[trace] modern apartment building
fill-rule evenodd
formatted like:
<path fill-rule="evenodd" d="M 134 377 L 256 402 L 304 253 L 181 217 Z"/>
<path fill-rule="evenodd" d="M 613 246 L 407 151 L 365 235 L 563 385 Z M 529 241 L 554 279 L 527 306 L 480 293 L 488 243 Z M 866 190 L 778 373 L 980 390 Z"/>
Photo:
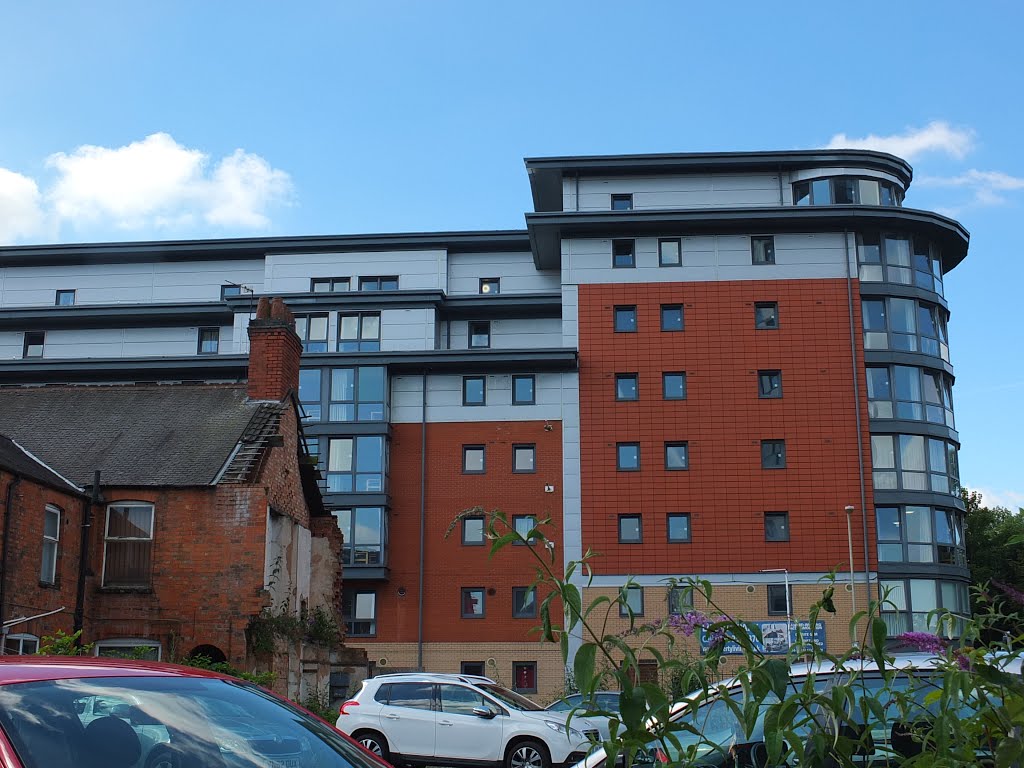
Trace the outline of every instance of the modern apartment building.
<path fill-rule="evenodd" d="M 559 651 L 539 645 L 532 553 L 512 547 L 490 560 L 481 518 L 468 517 L 446 536 L 454 516 L 467 508 L 502 509 L 521 531 L 546 518 L 561 562 L 596 551 L 588 596 L 617 592 L 631 575 L 630 604 L 644 622 L 688 609 L 668 579 L 698 576 L 713 583 L 716 606 L 749 620 L 788 623 L 820 595 L 822 577 L 838 569 L 837 616 L 825 621 L 826 643 L 837 649 L 848 645 L 847 620 L 883 587 L 890 593 L 886 618 L 894 632 L 923 627 L 932 608 L 967 611 L 967 582 L 943 280 L 967 253 L 968 234 L 955 220 L 902 206 L 913 170 L 897 157 L 870 151 L 813 151 L 542 158 L 526 160 L 534 204 L 524 230 L 10 247 L 0 249 L 0 384 L 239 380 L 246 377 L 246 328 L 258 296 L 281 296 L 296 314 L 304 349 L 300 391 L 307 437 L 317 443 L 326 497 L 345 536 L 344 609 L 350 645 L 364 645 L 379 667 L 483 672 L 541 697 L 562 687 Z"/>

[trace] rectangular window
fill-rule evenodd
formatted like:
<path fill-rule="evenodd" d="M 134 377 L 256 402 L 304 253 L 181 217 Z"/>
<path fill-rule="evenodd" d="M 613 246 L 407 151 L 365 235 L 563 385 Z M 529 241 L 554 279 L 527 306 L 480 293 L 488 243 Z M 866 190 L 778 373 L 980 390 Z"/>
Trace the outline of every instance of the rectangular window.
<path fill-rule="evenodd" d="M 670 471 L 675 470 L 688 470 L 688 443 L 684 442 L 665 442 L 665 469 Z"/>
<path fill-rule="evenodd" d="M 44 523 L 40 579 L 42 583 L 52 584 L 56 583 L 56 569 L 59 543 L 61 510 L 51 505 L 46 505 L 44 511 Z"/>
<path fill-rule="evenodd" d="M 633 210 L 633 198 L 632 194 L 611 194 L 611 210 L 615 210 L 619 211 L 624 210 Z"/>
<path fill-rule="evenodd" d="M 328 450 L 326 480 L 328 493 L 381 493 L 383 489 L 385 444 L 382 436 L 371 435 L 365 436 L 328 439 Z"/>
<path fill-rule="evenodd" d="M 518 618 L 535 618 L 537 614 L 536 589 L 530 587 L 512 587 L 513 613 L 513 617 Z"/>
<path fill-rule="evenodd" d="M 664 267 L 681 266 L 681 240 L 677 238 L 675 239 L 659 239 L 658 243 L 659 255 L 659 266 Z"/>
<path fill-rule="evenodd" d="M 616 239 L 612 241 L 612 264 L 613 268 L 635 268 L 636 264 L 635 259 L 635 241 L 632 239 Z"/>
<path fill-rule="evenodd" d="M 226 284 L 221 286 L 220 291 L 221 300 L 231 297 L 236 297 L 241 295 L 243 286 L 235 284 Z"/>
<path fill-rule="evenodd" d="M 777 615 L 786 616 L 790 615 L 791 609 L 792 597 L 791 588 L 788 594 L 785 584 L 770 584 L 767 587 L 768 615 Z"/>
<path fill-rule="evenodd" d="M 532 473 L 536 472 L 536 449 L 534 444 L 513 445 L 513 473 Z"/>
<path fill-rule="evenodd" d="M 298 395 L 303 415 L 303 423 L 319 422 L 322 417 L 322 404 L 321 400 L 322 378 L 320 369 L 304 368 L 300 370 Z"/>
<path fill-rule="evenodd" d="M 538 691 L 537 674 L 537 662 L 513 662 L 513 689 L 519 693 L 535 693 Z"/>
<path fill-rule="evenodd" d="M 358 507 L 351 509 L 332 510 L 344 539 L 342 554 L 342 563 L 346 566 L 378 566 L 385 563 L 386 531 L 383 507 Z"/>
<path fill-rule="evenodd" d="M 33 655 L 37 653 L 39 646 L 39 641 L 37 636 L 26 634 L 15 634 L 13 633 L 5 636 L 4 649 L 6 655 Z"/>
<path fill-rule="evenodd" d="M 694 609 L 693 593 L 693 589 L 679 586 L 669 588 L 668 599 L 669 615 L 682 615 Z"/>
<path fill-rule="evenodd" d="M 150 582 L 153 534 L 154 508 L 152 504 L 127 503 L 123 504 L 111 504 L 107 509 L 102 583 L 104 587 L 148 587 Z"/>
<path fill-rule="evenodd" d="M 381 322 L 380 313 L 354 313 L 352 314 L 339 314 L 338 320 L 339 326 L 339 341 L 338 352 L 375 351 L 380 351 L 381 334 L 380 329 Z"/>
<path fill-rule="evenodd" d="M 513 527 L 514 531 L 524 539 L 528 541 L 530 532 L 536 527 L 536 517 L 533 515 L 514 515 L 512 519 Z M 517 541 L 516 544 L 520 544 L 527 543 Z"/>
<path fill-rule="evenodd" d="M 485 589 L 482 587 L 461 588 L 461 616 L 464 618 L 485 618 Z"/>
<path fill-rule="evenodd" d="M 350 279 L 347 277 L 326 277 L 322 278 L 311 278 L 310 291 L 314 293 L 348 292 L 350 289 Z"/>
<path fill-rule="evenodd" d="M 476 445 L 472 446 L 463 446 L 463 472 L 467 474 L 481 474 L 485 473 L 485 447 L 481 445 Z"/>
<path fill-rule="evenodd" d="M 536 401 L 536 388 L 534 375 L 512 375 L 512 405 L 534 405 Z"/>
<path fill-rule="evenodd" d="M 752 264 L 759 265 L 775 264 L 775 257 L 774 236 L 756 236 L 751 238 L 751 250 Z"/>
<path fill-rule="evenodd" d="M 765 540 L 768 542 L 788 542 L 790 539 L 790 534 L 789 517 L 788 512 L 766 512 L 764 515 L 764 522 Z"/>
<path fill-rule="evenodd" d="M 638 471 L 640 468 L 640 448 L 639 443 L 617 443 L 616 447 L 617 455 L 617 471 Z"/>
<path fill-rule="evenodd" d="M 618 539 L 619 543 L 642 543 L 642 520 L 641 515 L 635 514 L 620 514 L 618 517 Z"/>
<path fill-rule="evenodd" d="M 55 306 L 73 306 L 76 302 L 76 291 L 72 289 L 57 289 L 55 296 Z"/>
<path fill-rule="evenodd" d="M 637 586 L 623 587 L 620 593 L 619 615 L 625 618 L 631 614 L 634 616 L 643 616 L 644 612 L 644 594 L 643 587 Z"/>
<path fill-rule="evenodd" d="M 307 352 L 328 352 L 328 313 L 319 313 L 317 314 L 295 315 L 296 332 L 303 344 L 303 350 Z"/>
<path fill-rule="evenodd" d="M 384 366 L 366 366 L 355 368 L 336 368 L 330 370 L 330 385 L 329 418 L 330 422 L 373 421 L 383 421 L 385 417 L 386 389 L 386 374 Z"/>
<path fill-rule="evenodd" d="M 479 293 L 483 295 L 495 294 L 495 295 L 500 293 L 500 278 L 480 278 L 479 283 Z"/>
<path fill-rule="evenodd" d="M 346 630 L 346 635 L 350 637 L 372 637 L 376 635 L 376 595 L 374 591 L 360 590 L 350 590 L 346 588 L 343 592 L 342 603 L 342 615 Z"/>
<path fill-rule="evenodd" d="M 614 309 L 614 330 L 618 333 L 633 333 L 637 332 L 637 309 L 635 305 L 632 306 L 616 306 Z"/>
<path fill-rule="evenodd" d="M 684 318 L 682 305 L 661 305 L 661 329 L 663 332 L 668 331 L 684 331 Z"/>
<path fill-rule="evenodd" d="M 755 329 L 762 330 L 775 330 L 779 328 L 778 311 L 778 306 L 777 302 L 760 302 L 755 304 Z"/>
<path fill-rule="evenodd" d="M 669 513 L 667 516 L 667 538 L 669 542 L 678 543 L 687 543 L 691 542 L 691 517 L 689 513 Z"/>
<path fill-rule="evenodd" d="M 198 335 L 197 354 L 202 355 L 214 355 L 218 353 L 219 347 L 219 343 L 220 329 L 215 327 L 213 328 L 198 328 Z"/>
<path fill-rule="evenodd" d="M 761 440 L 761 463 L 763 469 L 781 469 L 786 467 L 786 446 L 784 440 Z"/>
<path fill-rule="evenodd" d="M 485 542 L 485 522 L 483 517 L 479 516 L 471 516 L 462 519 L 462 544 L 472 546 L 483 545 Z"/>
<path fill-rule="evenodd" d="M 464 675 L 485 676 L 485 662 L 481 661 L 462 661 L 460 665 L 460 673 Z"/>
<path fill-rule="evenodd" d="M 687 396 L 686 377 L 685 372 L 663 372 L 663 398 L 666 400 L 685 400 Z"/>
<path fill-rule="evenodd" d="M 491 326 L 490 321 L 473 321 L 468 323 L 468 340 L 469 348 L 473 349 L 484 348 L 489 348 L 491 343 Z"/>
<path fill-rule="evenodd" d="M 24 333 L 23 350 L 23 358 L 39 358 L 43 357 L 44 346 L 45 342 L 45 332 L 41 331 L 29 331 Z"/>
<path fill-rule="evenodd" d="M 617 373 L 615 376 L 615 399 L 619 401 L 635 401 L 639 399 L 638 394 L 638 374 L 634 373 Z"/>
<path fill-rule="evenodd" d="M 782 398 L 781 375 L 781 371 L 775 370 L 760 370 L 758 373 L 758 390 L 759 398 L 765 399 Z"/>
<path fill-rule="evenodd" d="M 369 277 L 361 277 L 359 280 L 359 291 L 389 291 L 398 290 L 399 284 L 399 280 L 397 276 L 373 276 Z"/>
<path fill-rule="evenodd" d="M 486 376 L 463 376 L 463 406 L 484 406 L 486 403 Z"/>

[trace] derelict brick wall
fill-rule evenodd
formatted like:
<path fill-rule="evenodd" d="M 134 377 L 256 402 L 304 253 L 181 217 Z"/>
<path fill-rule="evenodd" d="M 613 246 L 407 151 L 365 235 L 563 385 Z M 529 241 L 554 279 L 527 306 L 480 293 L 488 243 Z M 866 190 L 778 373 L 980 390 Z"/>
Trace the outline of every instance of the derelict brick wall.
<path fill-rule="evenodd" d="M 854 544 L 857 569 L 863 569 L 863 543 L 859 523 L 861 491 L 858 473 L 856 408 L 861 407 L 867 499 L 871 498 L 869 436 L 865 394 L 858 405 L 853 392 L 847 288 L 845 280 L 820 280 L 580 285 L 580 366 L 583 544 L 604 555 L 594 565 L 598 573 L 708 573 L 786 567 L 793 571 L 826 571 L 848 560 L 844 506 L 856 505 Z M 789 511 L 792 534 L 789 543 L 764 542 L 763 512 Z M 640 513 L 643 517 L 643 544 L 618 544 L 617 514 Z M 667 512 L 691 513 L 692 544 L 667 543 Z M 786 440 L 787 469 L 761 469 L 760 440 Z M 617 472 L 615 443 L 637 441 L 641 443 L 641 472 Z M 687 400 L 666 402 L 662 397 L 662 371 L 687 372 Z M 664 442 L 689 441 L 689 471 L 664 470 Z M 615 401 L 614 373 L 638 372 L 640 399 L 636 402 Z M 779 302 L 779 330 L 754 330 L 754 302 Z M 783 398 L 759 399 L 757 371 L 781 369 Z M 684 304 L 685 331 L 664 333 L 660 330 L 660 304 Z M 614 333 L 613 308 L 619 305 L 637 305 L 638 333 Z M 867 513 L 873 548 L 875 523 L 870 508 Z M 860 338 L 859 302 L 855 302 L 856 336 Z M 865 392 L 863 370 L 858 370 L 861 394 Z"/>

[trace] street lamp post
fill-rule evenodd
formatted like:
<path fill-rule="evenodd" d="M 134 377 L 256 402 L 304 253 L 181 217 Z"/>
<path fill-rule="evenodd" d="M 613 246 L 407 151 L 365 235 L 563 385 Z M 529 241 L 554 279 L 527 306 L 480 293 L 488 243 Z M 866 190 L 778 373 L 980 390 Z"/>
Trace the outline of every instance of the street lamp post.
<path fill-rule="evenodd" d="M 850 588 L 851 598 L 851 608 L 852 614 L 856 615 L 855 583 L 854 580 L 854 566 L 852 540 L 852 533 L 851 520 L 854 509 L 853 505 L 847 505 L 845 508 L 847 528 L 849 555 Z"/>

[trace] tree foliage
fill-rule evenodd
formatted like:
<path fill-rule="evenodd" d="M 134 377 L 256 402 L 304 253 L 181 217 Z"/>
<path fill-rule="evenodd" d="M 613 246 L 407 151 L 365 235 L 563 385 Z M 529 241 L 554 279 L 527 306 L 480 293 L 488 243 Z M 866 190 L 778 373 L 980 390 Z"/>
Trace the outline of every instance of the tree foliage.
<path fill-rule="evenodd" d="M 963 489 L 961 493 L 966 507 L 966 535 L 967 557 L 970 565 L 972 578 L 976 583 L 985 584 L 996 581 L 1024 590 L 1024 508 L 1014 512 L 1004 507 L 985 507 L 980 493 Z"/>

